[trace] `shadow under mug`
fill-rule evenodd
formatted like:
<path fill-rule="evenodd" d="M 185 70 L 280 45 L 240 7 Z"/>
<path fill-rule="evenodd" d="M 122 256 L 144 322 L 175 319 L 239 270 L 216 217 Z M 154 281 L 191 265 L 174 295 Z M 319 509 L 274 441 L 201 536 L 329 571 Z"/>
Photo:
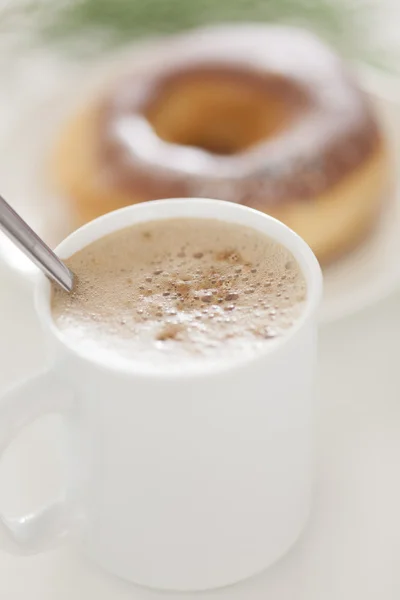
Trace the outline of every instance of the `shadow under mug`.
<path fill-rule="evenodd" d="M 40 552 L 67 538 L 79 538 L 89 556 L 109 571 L 125 579 L 150 587 L 177 590 L 201 590 L 228 585 L 253 575 L 277 560 L 297 539 L 309 515 L 313 478 L 313 419 L 316 352 L 316 313 L 321 298 L 322 278 L 318 262 L 305 242 L 279 221 L 254 210 L 224 201 L 200 199 L 168 199 L 131 206 L 98 218 L 70 235 L 56 251 L 64 259 L 104 235 L 140 222 L 172 218 L 209 218 L 240 224 L 259 230 L 287 247 L 297 259 L 307 282 L 307 303 L 301 319 L 282 339 L 273 342 L 255 356 L 172 373 L 142 372 L 137 367 L 108 362 L 98 353 L 86 353 L 56 328 L 50 311 L 50 283 L 40 274 L 34 302 L 48 342 L 52 360 L 48 369 L 7 392 L 0 401 L 0 453 L 4 450 L 22 427 L 47 413 L 61 413 L 65 418 L 67 480 L 61 498 L 34 514 L 15 519 L 0 518 L 0 545 L 10 551 L 24 554 Z"/>

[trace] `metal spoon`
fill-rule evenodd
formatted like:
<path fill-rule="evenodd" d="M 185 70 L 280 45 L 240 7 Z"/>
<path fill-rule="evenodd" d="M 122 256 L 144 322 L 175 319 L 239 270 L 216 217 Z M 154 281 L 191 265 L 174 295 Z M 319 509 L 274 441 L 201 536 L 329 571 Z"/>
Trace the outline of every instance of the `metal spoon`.
<path fill-rule="evenodd" d="M 29 258 L 51 279 L 59 285 L 65 290 L 69 292 L 73 290 L 74 275 L 68 268 L 33 230 L 29 226 L 11 207 L 0 195 L 0 230 L 4 232 L 24 253 Z"/>

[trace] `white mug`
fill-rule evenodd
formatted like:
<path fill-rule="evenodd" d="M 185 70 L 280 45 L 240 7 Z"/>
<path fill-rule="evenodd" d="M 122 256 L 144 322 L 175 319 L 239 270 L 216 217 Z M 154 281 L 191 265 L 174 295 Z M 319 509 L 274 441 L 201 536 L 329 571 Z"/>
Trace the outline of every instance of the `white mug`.
<path fill-rule="evenodd" d="M 79 538 L 88 554 L 104 568 L 121 577 L 146 586 L 176 590 L 201 590 L 228 585 L 260 572 L 286 552 L 300 534 L 310 511 L 313 476 L 313 421 L 316 350 L 316 312 L 321 298 L 322 280 L 319 265 L 306 243 L 283 224 L 257 211 L 228 202 L 200 199 L 161 200 L 130 206 L 97 219 L 70 235 L 56 251 L 64 259 L 102 236 L 139 222 L 179 217 L 213 218 L 254 228 L 279 241 L 294 254 L 307 280 L 307 300 L 304 313 L 286 336 L 269 344 L 253 358 L 244 357 L 177 373 L 142 373 L 137 366 L 106 362 L 102 356 L 73 344 L 53 323 L 50 306 L 50 283 L 40 275 L 35 298 L 37 312 L 48 340 L 53 364 L 46 370 L 9 391 L 0 401 L 0 453 L 4 451 L 21 428 L 46 413 L 60 413 L 65 416 L 68 475 L 63 496 L 37 513 L 14 519 L 0 518 L 0 545 L 13 552 L 38 553 L 67 538 Z"/>

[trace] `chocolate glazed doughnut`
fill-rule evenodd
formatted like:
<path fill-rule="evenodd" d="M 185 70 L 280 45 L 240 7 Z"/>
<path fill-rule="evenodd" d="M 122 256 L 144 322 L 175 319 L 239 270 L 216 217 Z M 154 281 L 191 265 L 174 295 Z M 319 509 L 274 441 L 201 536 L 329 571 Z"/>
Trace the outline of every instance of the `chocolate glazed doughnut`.
<path fill-rule="evenodd" d="M 176 39 L 158 65 L 144 73 L 126 74 L 98 99 L 90 103 L 68 123 L 56 150 L 55 174 L 59 185 L 75 203 L 84 221 L 124 205 L 147 200 L 172 197 L 212 197 L 240 203 L 268 213 L 285 222 L 308 242 L 321 261 L 330 260 L 362 239 L 373 223 L 381 205 L 385 185 L 388 180 L 388 160 L 380 131 L 367 100 L 337 56 L 314 36 L 299 29 L 268 26 L 237 26 L 202 30 Z"/>

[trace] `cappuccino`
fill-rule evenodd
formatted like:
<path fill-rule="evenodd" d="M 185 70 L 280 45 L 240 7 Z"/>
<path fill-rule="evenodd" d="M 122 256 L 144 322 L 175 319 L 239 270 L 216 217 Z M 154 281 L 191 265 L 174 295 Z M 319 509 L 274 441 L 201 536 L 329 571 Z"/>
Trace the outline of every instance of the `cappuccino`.
<path fill-rule="evenodd" d="M 246 354 L 253 354 L 285 335 L 301 316 L 305 304 L 307 291 L 304 277 L 294 257 L 285 247 L 256 230 L 241 225 L 209 219 L 179 218 L 137 224 L 104 237 L 87 246 L 65 261 L 76 276 L 75 289 L 69 294 L 54 286 L 52 292 L 52 312 L 55 323 L 68 338 L 86 348 L 128 362 L 146 370 L 167 370 L 205 361 L 211 362 L 228 360 Z"/>

